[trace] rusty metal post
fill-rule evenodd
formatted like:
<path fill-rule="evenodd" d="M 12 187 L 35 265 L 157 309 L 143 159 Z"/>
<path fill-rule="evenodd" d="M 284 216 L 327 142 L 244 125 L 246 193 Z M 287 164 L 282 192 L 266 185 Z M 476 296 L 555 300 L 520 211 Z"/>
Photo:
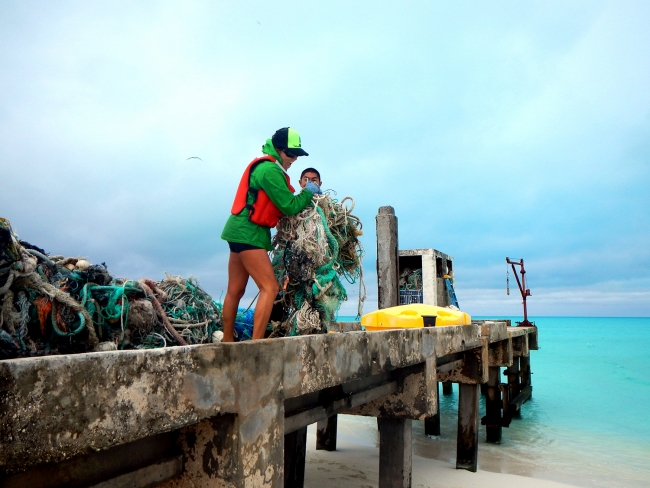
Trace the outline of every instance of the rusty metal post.
<path fill-rule="evenodd" d="M 478 448 L 478 435 L 479 399 L 480 389 L 479 384 L 469 384 L 459 383 L 458 429 L 457 446 L 457 457 L 456 468 L 476 472 L 477 468 Z"/>
<path fill-rule="evenodd" d="M 380 438 L 379 467 L 379 488 L 411 488 L 412 460 L 412 420 L 408 419 L 384 418 L 378 418 Z"/>
<path fill-rule="evenodd" d="M 316 448 L 317 450 L 336 451 L 337 433 L 337 415 L 335 414 L 317 423 L 317 435 Z"/>
<path fill-rule="evenodd" d="M 307 427 L 303 427 L 284 436 L 284 488 L 303 488 L 304 484 L 306 452 Z"/>
<path fill-rule="evenodd" d="M 378 308 L 381 309 L 399 305 L 399 290 L 398 279 L 399 275 L 398 262 L 398 224 L 393 207 L 389 206 L 384 206 L 379 208 L 376 218 L 377 240 L 377 269 L 378 291 Z"/>
<path fill-rule="evenodd" d="M 500 441 L 502 436 L 502 428 L 501 415 L 502 403 L 501 394 L 499 389 L 500 375 L 500 367 L 490 366 L 488 372 L 489 376 L 486 400 L 486 415 L 485 419 L 486 431 L 486 441 L 492 443 L 496 443 Z"/>

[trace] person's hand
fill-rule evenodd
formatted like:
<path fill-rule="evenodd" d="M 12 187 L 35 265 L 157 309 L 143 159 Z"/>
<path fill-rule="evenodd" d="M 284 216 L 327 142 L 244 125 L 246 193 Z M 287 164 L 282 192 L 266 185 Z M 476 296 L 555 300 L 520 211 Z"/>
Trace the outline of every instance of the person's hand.
<path fill-rule="evenodd" d="M 316 184 L 311 181 L 307 181 L 305 188 L 306 189 L 310 191 L 314 194 L 322 194 L 320 187 Z"/>

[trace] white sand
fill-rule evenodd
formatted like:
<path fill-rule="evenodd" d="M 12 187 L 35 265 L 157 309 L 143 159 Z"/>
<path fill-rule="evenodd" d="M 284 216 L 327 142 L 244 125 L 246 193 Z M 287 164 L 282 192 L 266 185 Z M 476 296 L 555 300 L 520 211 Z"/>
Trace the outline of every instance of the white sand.
<path fill-rule="evenodd" d="M 315 451 L 315 426 L 310 426 L 308 433 L 308 443 L 305 488 L 373 488 L 378 486 L 378 448 L 369 446 L 361 433 L 357 443 L 347 435 L 337 438 L 337 452 Z M 413 457 L 412 488 L 427 488 L 431 487 L 442 488 L 506 488 L 510 487 L 525 488 L 569 488 L 573 485 L 515 475 L 480 471 L 473 473 L 463 470 L 456 470 L 453 463 L 420 457 L 414 453 Z"/>

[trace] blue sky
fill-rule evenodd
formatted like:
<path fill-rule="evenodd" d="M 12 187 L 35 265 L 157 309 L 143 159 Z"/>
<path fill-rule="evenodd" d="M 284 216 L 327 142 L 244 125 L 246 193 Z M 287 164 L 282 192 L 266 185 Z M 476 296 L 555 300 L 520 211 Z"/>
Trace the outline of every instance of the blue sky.
<path fill-rule="evenodd" d="M 530 315 L 650 315 L 650 2 L 532 2 L 254 2 L 244 0 L 212 2 L 1 2 L 0 10 L 0 215 L 9 218 L 20 237 L 54 254 L 81 255 L 106 264 L 116 276 L 163 278 L 163 272 L 194 276 L 218 299 L 226 284 L 227 245 L 219 239 L 242 170 L 277 127 L 296 127 L 310 156 L 297 161 L 290 173 L 295 180 L 304 166 L 316 166 L 323 174 L 324 186 L 356 200 L 355 212 L 365 224 L 365 271 L 370 291 L 366 311 L 376 308 L 374 217 L 380 205 L 394 205 L 399 219 L 401 249 L 432 247 L 454 256 L 457 293 L 462 308 L 473 315 L 518 314 L 522 308 L 516 295 L 505 296 L 505 256 L 525 259 L 532 296 L 529 302 Z M 353 314 L 353 299 L 341 311 Z"/>

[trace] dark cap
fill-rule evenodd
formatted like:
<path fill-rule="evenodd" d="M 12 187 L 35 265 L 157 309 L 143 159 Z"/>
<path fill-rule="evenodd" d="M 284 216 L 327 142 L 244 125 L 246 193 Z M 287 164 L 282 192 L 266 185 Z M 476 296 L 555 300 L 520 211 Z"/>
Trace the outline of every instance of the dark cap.
<path fill-rule="evenodd" d="M 308 154 L 301 146 L 301 138 L 295 129 L 289 127 L 285 127 L 276 131 L 272 138 L 272 143 L 276 149 L 282 149 L 289 157 L 308 156 Z"/>

